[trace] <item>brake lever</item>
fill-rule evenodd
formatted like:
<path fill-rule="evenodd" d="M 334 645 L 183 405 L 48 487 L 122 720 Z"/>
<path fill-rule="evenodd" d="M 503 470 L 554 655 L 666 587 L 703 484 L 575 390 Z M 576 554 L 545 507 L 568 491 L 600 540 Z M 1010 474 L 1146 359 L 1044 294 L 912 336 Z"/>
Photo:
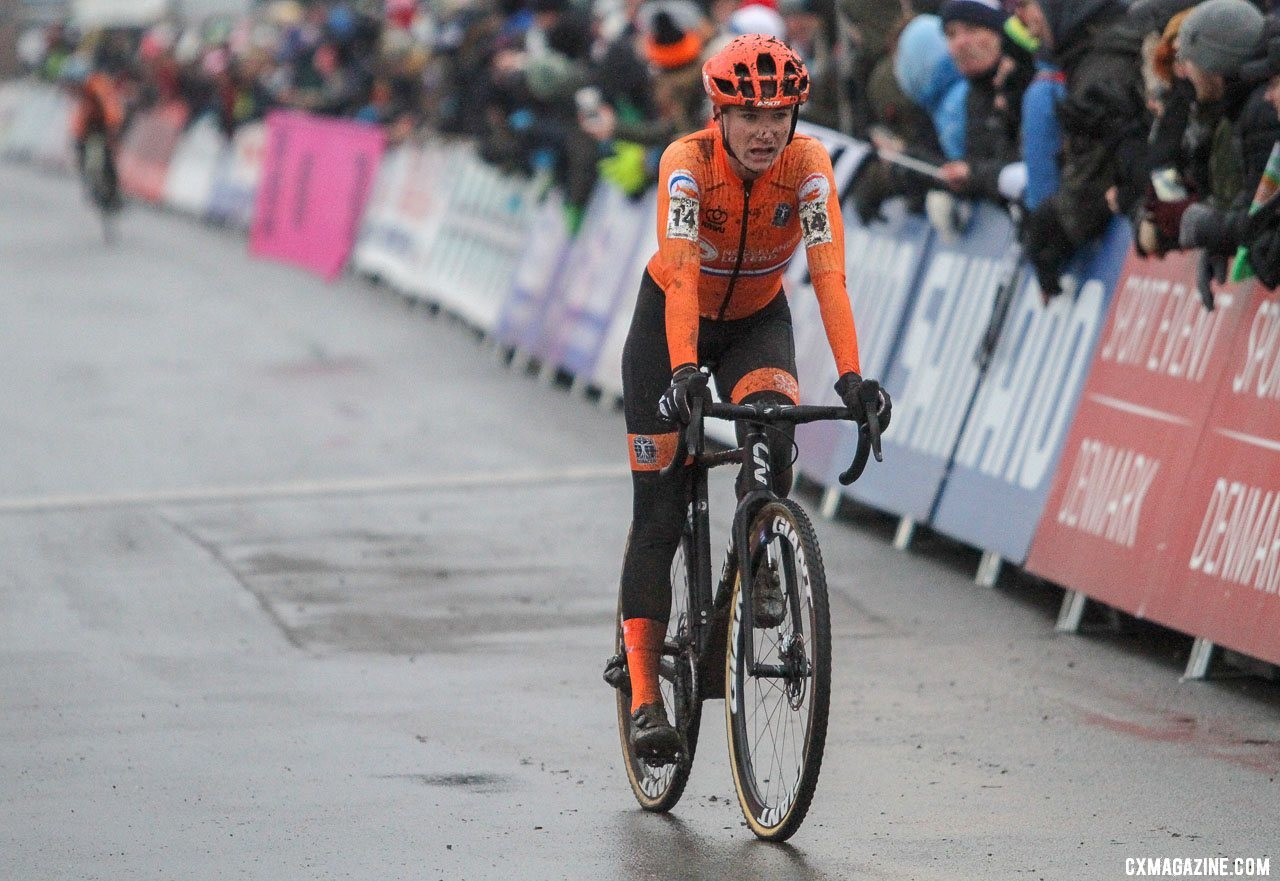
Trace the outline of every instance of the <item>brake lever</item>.
<path fill-rule="evenodd" d="M 854 458 L 848 470 L 838 476 L 838 480 L 841 485 L 848 486 L 860 478 L 871 455 L 874 454 L 876 462 L 884 462 L 881 443 L 881 429 L 877 410 L 867 406 L 865 410 L 867 421 L 859 426 L 858 443 Z"/>
<path fill-rule="evenodd" d="M 690 420 L 685 430 L 686 440 L 685 445 L 687 454 L 697 455 L 701 452 L 704 426 L 704 413 L 706 402 L 705 397 L 699 396 L 691 404 Z"/>
<path fill-rule="evenodd" d="M 675 473 L 681 468 L 691 452 L 695 455 L 701 451 L 702 443 L 703 415 L 705 400 L 701 396 L 692 402 L 689 422 L 676 432 L 677 444 L 673 460 L 658 471 L 662 477 L 668 477 Z"/>
<path fill-rule="evenodd" d="M 883 462 L 883 457 L 881 443 L 881 429 L 877 411 L 873 409 L 867 409 L 867 427 L 871 450 L 877 462 Z"/>
<path fill-rule="evenodd" d="M 854 458 L 849 468 L 838 476 L 838 480 L 841 485 L 848 486 L 860 478 L 866 466 L 870 452 L 870 444 L 869 433 L 865 427 L 860 427 L 857 448 Z"/>

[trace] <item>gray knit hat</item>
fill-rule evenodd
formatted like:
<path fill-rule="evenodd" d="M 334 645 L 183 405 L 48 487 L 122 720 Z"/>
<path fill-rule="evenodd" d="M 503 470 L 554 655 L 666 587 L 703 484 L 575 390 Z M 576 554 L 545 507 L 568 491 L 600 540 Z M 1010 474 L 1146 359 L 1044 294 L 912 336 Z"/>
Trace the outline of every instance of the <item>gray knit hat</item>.
<path fill-rule="evenodd" d="M 1178 58 L 1193 63 L 1207 72 L 1226 75 L 1236 74 L 1246 59 L 1252 56 L 1257 48 L 1264 30 L 1265 18 L 1259 10 L 1246 0 L 1207 0 L 1192 10 L 1183 23 L 1178 35 Z"/>

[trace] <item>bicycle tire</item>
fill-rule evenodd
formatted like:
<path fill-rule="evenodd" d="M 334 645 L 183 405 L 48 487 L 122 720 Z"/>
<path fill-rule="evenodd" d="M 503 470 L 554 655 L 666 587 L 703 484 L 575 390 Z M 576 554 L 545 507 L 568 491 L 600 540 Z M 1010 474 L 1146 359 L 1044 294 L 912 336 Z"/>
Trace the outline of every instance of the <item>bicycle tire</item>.
<path fill-rule="evenodd" d="M 768 553 L 777 554 L 788 602 L 783 622 L 772 628 L 757 628 L 753 635 L 755 662 L 800 671 L 794 676 L 767 678 L 751 676 L 744 654 L 743 610 L 751 595 L 740 577 L 734 582 L 726 654 L 726 720 L 732 773 L 740 805 L 749 828 L 760 839 L 783 842 L 796 832 L 809 810 L 816 788 L 824 752 L 830 701 L 831 641 L 828 598 L 820 549 L 810 521 L 801 507 L 787 498 L 767 502 L 753 518 L 748 538 L 753 561 L 768 559 Z M 804 630 L 797 635 L 795 625 L 798 615 Z M 770 550 L 760 557 L 762 546 Z"/>
<path fill-rule="evenodd" d="M 114 180 L 109 170 L 110 158 L 106 138 L 100 134 L 93 134 L 86 139 L 84 150 L 84 163 L 82 171 L 86 190 L 98 212 L 104 243 L 111 246 L 116 240 L 115 215 L 119 209 L 118 181 Z"/>
<path fill-rule="evenodd" d="M 665 765 L 651 765 L 632 751 L 629 738 L 631 692 L 629 688 L 617 688 L 616 699 L 618 727 L 626 772 L 634 796 L 643 809 L 654 812 L 668 812 L 677 804 L 684 791 L 691 770 L 699 734 L 702 704 L 699 686 L 687 652 L 678 655 L 664 654 L 660 682 L 664 703 L 683 742 L 681 755 L 673 762 Z M 689 611 L 692 594 L 690 580 L 693 576 L 688 567 L 691 534 L 687 526 L 672 563 L 672 610 L 668 625 L 666 643 L 668 650 L 689 645 Z M 619 603 L 615 641 L 615 653 L 624 656 L 621 607 Z"/>

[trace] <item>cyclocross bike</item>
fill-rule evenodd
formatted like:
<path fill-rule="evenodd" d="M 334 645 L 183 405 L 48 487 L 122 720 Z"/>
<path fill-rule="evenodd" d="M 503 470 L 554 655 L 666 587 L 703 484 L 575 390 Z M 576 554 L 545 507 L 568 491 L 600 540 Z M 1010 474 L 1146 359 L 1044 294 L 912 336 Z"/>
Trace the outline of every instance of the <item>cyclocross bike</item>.
<path fill-rule="evenodd" d="M 606 663 L 605 680 L 616 689 L 617 715 L 626 770 L 633 793 L 643 808 L 661 813 L 672 809 L 683 793 L 694 760 L 703 700 L 725 699 L 728 744 L 735 789 L 748 826 L 761 840 L 784 841 L 801 825 L 815 792 L 824 749 L 830 698 L 831 642 L 827 588 L 819 546 L 809 518 L 796 502 L 773 493 L 768 434 L 776 425 L 854 419 L 847 407 L 787 405 L 737 405 L 696 401 L 688 427 L 680 433 L 676 457 L 664 474 L 689 464 L 689 503 L 684 532 L 670 571 L 674 598 L 660 668 L 660 688 L 683 746 L 675 758 L 661 763 L 637 755 L 630 747 L 630 686 L 619 614 L 614 656 Z M 738 501 L 721 576 L 712 590 L 707 474 L 713 467 L 749 462 L 750 487 Z M 861 475 L 871 451 L 882 462 L 879 420 L 869 407 L 852 465 L 838 478 L 846 486 Z M 738 421 L 745 430 L 740 448 L 717 451 L 703 450 L 703 416 Z M 764 626 L 754 620 L 752 589 L 766 579 L 783 589 L 785 608 L 780 621 Z"/>
<path fill-rule="evenodd" d="M 119 183 L 113 168 L 106 135 L 100 132 L 89 134 L 85 142 L 82 174 L 85 189 L 99 213 L 105 243 L 111 245 L 116 238 L 115 222 L 120 208 Z"/>

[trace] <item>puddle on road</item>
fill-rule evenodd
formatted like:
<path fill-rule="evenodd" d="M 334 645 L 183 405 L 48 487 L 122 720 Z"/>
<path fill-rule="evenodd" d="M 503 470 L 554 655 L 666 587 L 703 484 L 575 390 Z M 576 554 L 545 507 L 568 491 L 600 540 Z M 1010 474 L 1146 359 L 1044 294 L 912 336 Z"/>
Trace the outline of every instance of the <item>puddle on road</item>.
<path fill-rule="evenodd" d="M 476 793 L 484 794 L 510 791 L 513 787 L 513 779 L 504 775 L 477 773 L 449 773 L 447 774 L 410 774 L 380 775 L 378 779 L 391 780 L 404 780 L 432 787 L 461 788 Z"/>

